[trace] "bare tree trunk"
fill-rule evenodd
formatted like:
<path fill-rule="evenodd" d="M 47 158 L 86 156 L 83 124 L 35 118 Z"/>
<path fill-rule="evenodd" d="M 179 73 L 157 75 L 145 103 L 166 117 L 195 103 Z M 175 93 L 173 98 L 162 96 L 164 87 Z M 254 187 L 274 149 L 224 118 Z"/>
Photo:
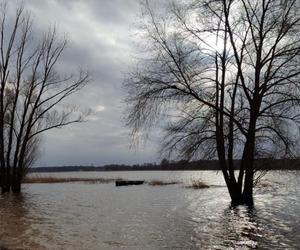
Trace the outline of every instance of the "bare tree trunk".
<path fill-rule="evenodd" d="M 22 178 L 18 173 L 17 175 L 13 177 L 11 188 L 11 191 L 16 194 L 20 193 L 21 191 L 21 186 Z"/>
<path fill-rule="evenodd" d="M 1 98 L 0 103 L 0 162 L 1 170 L 0 168 L 1 175 L 0 173 L 1 179 L 0 178 L 1 193 L 3 193 L 8 192 L 6 183 L 7 179 L 6 174 L 5 162 L 4 141 L 4 99 L 4 86 L 5 86 L 1 81 L 0 100 Z"/>
<path fill-rule="evenodd" d="M 252 155 L 250 151 L 249 153 L 244 160 L 245 162 L 245 174 L 244 187 L 242 195 L 242 199 L 244 204 L 251 206 L 253 206 L 254 203 L 253 198 L 253 189 L 254 173 L 253 168 L 254 160 L 253 153 Z"/>
<path fill-rule="evenodd" d="M 253 206 L 254 203 L 253 198 L 253 192 L 254 170 L 254 164 L 255 142 L 255 134 L 256 120 L 255 115 L 251 115 L 249 128 L 248 133 L 247 140 L 245 144 L 243 156 L 241 164 L 242 166 L 243 171 L 245 170 L 244 186 L 242 196 L 242 200 L 244 204 L 251 206 Z M 239 184 L 242 185 L 242 182 Z"/>

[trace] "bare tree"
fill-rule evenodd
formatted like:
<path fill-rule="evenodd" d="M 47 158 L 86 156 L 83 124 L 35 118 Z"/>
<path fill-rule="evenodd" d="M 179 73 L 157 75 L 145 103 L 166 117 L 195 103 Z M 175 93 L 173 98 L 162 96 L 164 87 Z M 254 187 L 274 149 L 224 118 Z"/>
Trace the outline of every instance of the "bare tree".
<path fill-rule="evenodd" d="M 163 118 L 167 118 L 166 135 L 162 148 L 171 154 L 189 159 L 198 158 L 218 158 L 221 169 L 233 204 L 243 204 L 253 205 L 253 188 L 256 158 L 267 157 L 280 157 L 295 156 L 297 152 L 296 147 L 299 136 L 300 97 L 299 78 L 300 73 L 299 60 L 300 47 L 299 30 L 300 19 L 298 1 L 292 0 L 203 0 L 187 1 L 180 4 L 174 2 L 161 14 L 156 14 L 148 0 L 144 5 L 144 24 L 142 33 L 146 38 L 148 46 L 145 58 L 139 61 L 138 68 L 125 83 L 128 90 L 128 123 L 136 134 L 142 129 L 151 127 Z M 234 166 L 234 159 L 241 159 L 239 166 Z M 234 171 L 236 167 L 239 169 L 238 173 Z M 166 112 L 173 114 L 165 116 Z"/>
<path fill-rule="evenodd" d="M 22 179 L 27 170 L 36 159 L 38 152 L 40 139 L 39 135 L 46 131 L 56 128 L 60 128 L 69 124 L 83 121 L 84 113 L 72 108 L 61 105 L 66 98 L 81 89 L 88 82 L 88 74 L 82 71 L 75 75 L 64 75 L 60 74 L 56 67 L 67 43 L 66 39 L 60 39 L 55 29 L 50 29 L 45 34 L 41 42 L 35 41 L 32 34 L 32 22 L 29 14 L 25 12 L 23 7 L 18 8 L 13 23 L 9 22 L 6 15 L 6 5 L 1 6 L 0 27 L 0 139 L 0 183 L 2 192 L 20 192 Z"/>

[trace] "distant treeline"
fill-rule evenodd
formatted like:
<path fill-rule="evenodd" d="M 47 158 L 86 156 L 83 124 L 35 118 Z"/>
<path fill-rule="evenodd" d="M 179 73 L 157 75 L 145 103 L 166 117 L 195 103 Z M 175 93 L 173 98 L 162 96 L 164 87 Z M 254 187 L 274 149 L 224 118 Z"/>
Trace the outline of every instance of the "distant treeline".
<path fill-rule="evenodd" d="M 188 161 L 183 160 L 179 161 L 169 161 L 165 159 L 159 164 L 154 163 L 134 164 L 136 165 L 113 164 L 101 166 L 70 166 L 48 167 L 39 167 L 31 168 L 28 172 L 62 172 L 85 171 L 155 171 L 155 170 L 159 171 L 170 170 L 174 171 L 178 170 L 182 171 L 187 170 L 219 170 L 218 161 L 216 160 L 210 160 Z M 263 170 L 300 170 L 300 159 L 258 159 L 255 163 L 256 169 Z M 238 166 L 239 160 L 235 160 L 235 165 Z"/>

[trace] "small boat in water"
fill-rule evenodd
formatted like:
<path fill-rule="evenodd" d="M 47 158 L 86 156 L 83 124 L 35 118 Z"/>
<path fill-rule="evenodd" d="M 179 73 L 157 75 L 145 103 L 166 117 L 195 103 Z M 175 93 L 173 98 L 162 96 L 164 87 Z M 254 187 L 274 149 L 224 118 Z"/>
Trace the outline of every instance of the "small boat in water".
<path fill-rule="evenodd" d="M 144 180 L 140 181 L 142 180 L 116 180 L 115 185 L 117 186 L 121 186 L 136 185 L 142 185 L 144 182 Z"/>

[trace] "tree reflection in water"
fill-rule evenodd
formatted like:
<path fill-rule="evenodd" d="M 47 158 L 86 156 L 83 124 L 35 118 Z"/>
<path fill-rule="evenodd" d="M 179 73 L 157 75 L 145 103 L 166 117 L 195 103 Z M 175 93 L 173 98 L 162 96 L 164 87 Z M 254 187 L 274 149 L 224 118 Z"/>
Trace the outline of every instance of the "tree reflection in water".
<path fill-rule="evenodd" d="M 0 246 L 0 250 L 1 247 L 11 249 L 42 249 L 37 242 L 35 242 L 34 238 L 37 239 L 35 235 L 34 224 L 38 218 L 30 215 L 29 210 L 35 207 L 32 201 L 27 193 L 25 194 L 20 194 L 16 195 L 10 194 L 5 194 L 0 197 L 0 239 L 1 237 Z"/>

